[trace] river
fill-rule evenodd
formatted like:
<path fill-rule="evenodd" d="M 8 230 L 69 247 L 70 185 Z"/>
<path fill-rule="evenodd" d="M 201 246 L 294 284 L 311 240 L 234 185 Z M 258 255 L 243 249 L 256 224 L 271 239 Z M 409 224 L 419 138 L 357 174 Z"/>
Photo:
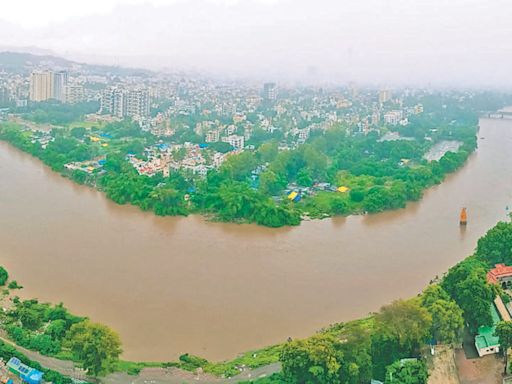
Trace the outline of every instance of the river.
<path fill-rule="evenodd" d="M 0 262 L 24 288 L 20 293 L 23 297 L 36 297 L 43 301 L 62 302 L 74 312 L 111 326 L 121 334 L 125 359 L 169 361 L 188 351 L 214 360 L 231 358 L 243 351 L 283 341 L 289 337 L 304 337 L 329 324 L 363 316 L 396 298 L 414 296 L 433 278 L 472 252 L 478 238 L 499 220 L 506 219 L 506 205 L 512 206 L 512 120 L 481 120 L 479 147 L 462 169 L 426 192 L 423 199 L 400 210 L 369 216 L 355 216 L 305 222 L 299 227 L 272 229 L 254 226 L 205 222 L 201 217 L 177 218 L 155 216 L 132 207 L 116 205 L 94 190 L 78 185 L 52 172 L 39 161 L 5 144 L 0 142 Z M 462 206 L 468 207 L 468 228 L 459 229 L 458 216 Z"/>

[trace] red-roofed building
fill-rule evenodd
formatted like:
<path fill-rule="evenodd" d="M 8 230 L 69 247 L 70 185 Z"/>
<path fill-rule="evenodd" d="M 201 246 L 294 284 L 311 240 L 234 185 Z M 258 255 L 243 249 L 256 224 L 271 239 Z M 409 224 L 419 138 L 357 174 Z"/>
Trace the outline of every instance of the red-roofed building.
<path fill-rule="evenodd" d="M 512 266 L 507 266 L 504 264 L 496 264 L 494 269 L 491 269 L 487 274 L 487 282 L 494 284 L 501 284 L 504 288 L 508 288 L 512 286 Z"/>

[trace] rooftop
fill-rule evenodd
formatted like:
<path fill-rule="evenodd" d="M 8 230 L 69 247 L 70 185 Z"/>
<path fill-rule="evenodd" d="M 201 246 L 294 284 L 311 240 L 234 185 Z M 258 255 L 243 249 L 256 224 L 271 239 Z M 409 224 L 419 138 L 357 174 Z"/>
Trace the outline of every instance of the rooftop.
<path fill-rule="evenodd" d="M 478 349 L 484 349 L 489 347 L 498 346 L 499 344 L 499 338 L 496 336 L 494 336 L 495 330 L 495 326 L 500 320 L 498 313 L 494 305 L 491 305 L 491 314 L 493 322 L 493 326 L 481 326 L 478 330 L 478 334 L 475 338 L 475 342 Z"/>
<path fill-rule="evenodd" d="M 507 266 L 504 264 L 496 264 L 494 269 L 491 269 L 487 274 L 487 281 L 490 283 L 496 283 L 502 278 L 512 276 L 512 266 Z"/>

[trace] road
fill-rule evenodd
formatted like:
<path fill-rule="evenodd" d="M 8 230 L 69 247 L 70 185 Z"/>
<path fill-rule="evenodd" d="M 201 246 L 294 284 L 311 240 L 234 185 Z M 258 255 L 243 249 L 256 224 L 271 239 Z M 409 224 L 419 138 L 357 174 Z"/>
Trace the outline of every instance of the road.
<path fill-rule="evenodd" d="M 216 384 L 235 383 L 267 376 L 280 371 L 281 367 L 281 363 L 276 363 L 251 370 L 247 370 L 234 377 L 227 379 L 205 374 L 196 374 L 176 368 L 147 368 L 142 370 L 138 376 L 131 376 L 125 373 L 114 373 L 100 379 L 100 383 L 109 384 L 176 384 L 191 383 Z M 39 363 L 45 367 L 56 371 L 66 376 L 81 379 L 86 379 L 81 369 L 75 368 L 73 362 L 65 360 L 56 359 L 22 347 L 17 345 L 7 338 L 4 332 L 0 330 L 0 340 L 14 347 L 30 359 Z"/>

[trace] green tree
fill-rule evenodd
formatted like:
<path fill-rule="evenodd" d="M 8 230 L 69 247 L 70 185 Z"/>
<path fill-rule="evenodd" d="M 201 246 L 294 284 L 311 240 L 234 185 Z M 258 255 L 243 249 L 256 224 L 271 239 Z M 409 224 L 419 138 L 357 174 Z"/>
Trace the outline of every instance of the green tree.
<path fill-rule="evenodd" d="M 110 372 L 122 351 L 120 339 L 118 335 L 106 326 L 86 320 L 73 325 L 66 335 L 65 342 L 65 346 L 69 347 L 75 357 L 82 362 L 85 369 L 94 376 Z"/>
<path fill-rule="evenodd" d="M 426 384 L 428 379 L 428 371 L 425 363 L 417 360 L 396 361 L 386 368 L 386 375 L 385 384 Z"/>
<path fill-rule="evenodd" d="M 152 201 L 152 207 L 155 213 L 162 216 L 169 215 L 186 215 L 187 211 L 183 204 L 183 196 L 178 193 L 175 189 L 166 187 L 158 187 L 153 190 L 149 195 L 149 196 Z"/>
<path fill-rule="evenodd" d="M 460 332 L 464 324 L 462 313 L 462 311 L 455 301 L 438 300 L 432 305 L 428 309 L 432 317 L 432 332 L 434 337 L 438 340 L 445 343 L 455 343 L 459 338 Z"/>
<path fill-rule="evenodd" d="M 282 364 L 283 374 L 287 380 L 293 383 L 316 384 L 336 384 L 340 383 L 339 371 L 341 367 L 342 354 L 340 351 L 340 342 L 334 336 L 325 334 L 320 334 L 304 340 L 297 340 L 289 342 L 284 346 L 280 356 L 280 360 Z"/>
<path fill-rule="evenodd" d="M 274 141 L 273 141 L 262 144 L 259 148 L 257 152 L 259 157 L 260 157 L 263 162 L 270 162 L 274 160 L 277 156 L 278 154 L 278 143 Z"/>
<path fill-rule="evenodd" d="M 380 311 L 375 317 L 377 332 L 388 335 L 392 338 L 397 340 L 399 345 L 412 351 L 425 342 L 432 324 L 432 318 L 428 311 L 424 308 L 415 300 L 398 300 L 390 304 L 382 307 Z"/>
<path fill-rule="evenodd" d="M 0 284 L 1 286 L 5 285 L 5 284 L 8 279 L 8 273 L 6 269 L 0 266 Z"/>
<path fill-rule="evenodd" d="M 38 311 L 33 308 L 27 306 L 23 306 L 16 310 L 18 318 L 25 329 L 26 328 L 32 330 L 36 330 L 40 328 L 42 324 L 42 319 L 41 315 Z"/>
<path fill-rule="evenodd" d="M 451 299 L 447 293 L 439 285 L 435 284 L 428 287 L 421 296 L 421 304 L 428 310 L 432 317 L 432 334 L 435 339 L 445 343 L 453 343 L 458 341 L 460 333 L 464 323 L 462 311 L 455 301 Z"/>
<path fill-rule="evenodd" d="M 512 264 L 512 223 L 500 222 L 498 224 L 487 232 L 485 236 L 481 237 L 478 241 L 476 253 L 477 257 L 488 264 L 488 266 L 493 266 L 498 263 Z"/>
<path fill-rule="evenodd" d="M 299 185 L 309 187 L 313 185 L 313 180 L 310 171 L 306 168 L 304 168 L 299 171 L 297 175 L 297 180 L 296 180 Z"/>
<path fill-rule="evenodd" d="M 364 200 L 366 194 L 364 190 L 363 189 L 355 188 L 350 191 L 350 199 L 355 202 L 360 202 Z"/>
<path fill-rule="evenodd" d="M 275 195 L 279 193 L 286 185 L 286 180 L 284 180 L 271 170 L 266 170 L 260 174 L 259 179 L 259 188 L 262 193 L 269 195 Z"/>
<path fill-rule="evenodd" d="M 503 353 L 504 359 L 504 374 L 508 373 L 507 372 L 508 358 L 508 350 L 512 345 L 512 321 L 500 321 L 496 326 L 495 335 L 498 336 L 501 348 Z"/>
<path fill-rule="evenodd" d="M 49 335 L 52 339 L 56 339 L 59 340 L 63 338 L 64 337 L 67 330 L 67 325 L 65 320 L 59 319 L 51 322 L 48 326 L 45 331 L 45 334 Z"/>
<path fill-rule="evenodd" d="M 486 325 L 488 326 L 492 325 L 491 308 L 492 303 L 496 295 L 496 288 L 487 283 L 486 278 L 486 272 L 482 265 L 482 262 L 474 257 L 469 257 L 451 269 L 442 281 L 441 285 L 451 296 L 462 310 L 465 322 L 468 323 L 472 332 L 476 332 L 479 326 Z"/>
<path fill-rule="evenodd" d="M 421 305 L 427 308 L 429 307 L 439 300 L 444 300 L 448 301 L 450 298 L 449 294 L 443 289 L 441 285 L 437 284 L 431 284 L 425 289 L 421 295 Z"/>
<path fill-rule="evenodd" d="M 457 285 L 457 291 L 455 299 L 464 313 L 464 317 L 467 323 L 469 323 L 472 330 L 476 330 L 480 326 L 488 326 L 492 325 L 492 320 L 490 308 L 495 297 L 495 293 L 493 289 L 486 281 L 484 276 L 475 271 Z"/>

